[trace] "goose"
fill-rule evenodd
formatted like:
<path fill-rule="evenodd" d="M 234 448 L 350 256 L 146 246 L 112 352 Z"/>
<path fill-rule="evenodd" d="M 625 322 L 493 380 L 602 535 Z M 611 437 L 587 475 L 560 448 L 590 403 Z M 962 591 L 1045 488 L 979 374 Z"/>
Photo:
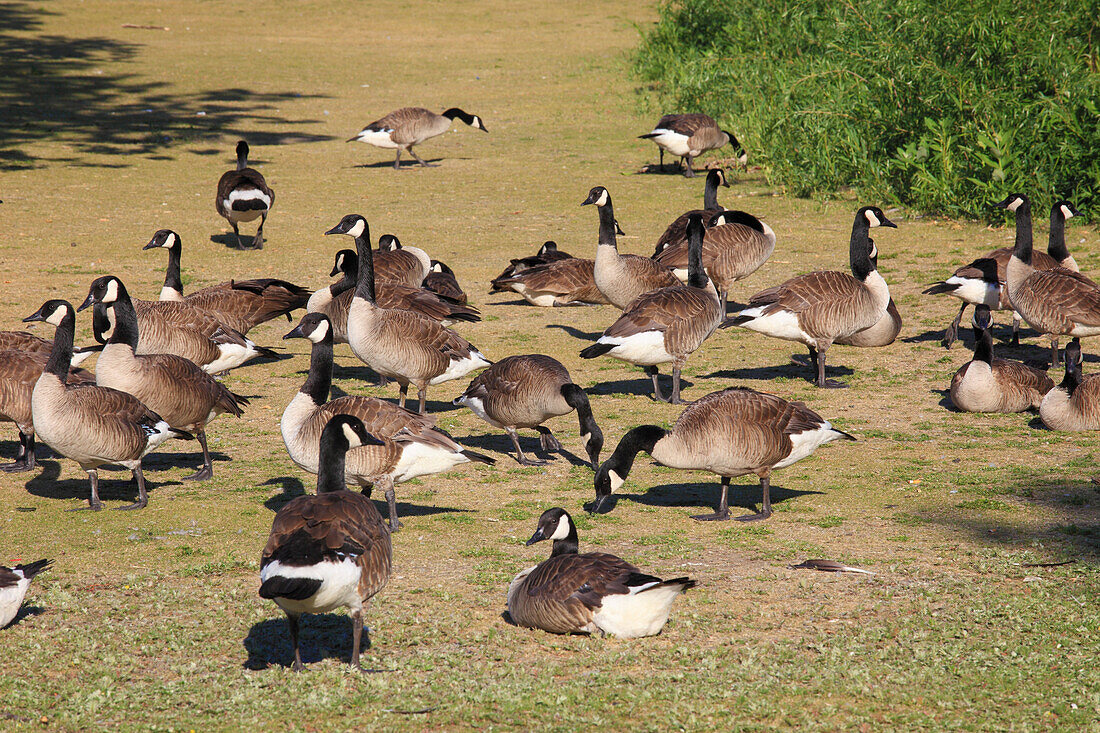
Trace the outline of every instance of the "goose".
<path fill-rule="evenodd" d="M 380 441 L 369 433 L 357 417 L 340 415 L 329 419 L 318 440 L 322 470 L 318 475 L 317 494 L 298 496 L 278 511 L 260 561 L 260 597 L 274 601 L 286 614 L 294 651 L 293 672 L 303 671 L 299 642 L 300 616 L 305 613 L 324 613 L 344 606 L 351 610 L 353 632 L 350 666 L 360 671 L 360 645 L 364 628 L 363 615 L 372 597 L 386 585 L 392 570 L 392 540 L 388 528 L 371 499 L 344 489 L 345 456 L 349 449 L 380 445 Z"/>
<path fill-rule="evenodd" d="M 138 509 L 147 506 L 148 498 L 141 463 L 143 456 L 171 437 L 190 439 L 190 434 L 173 428 L 136 398 L 124 392 L 92 384 L 68 385 L 68 378 L 75 325 L 75 312 L 70 302 L 53 299 L 45 302 L 39 310 L 26 318 L 25 322 L 44 321 L 56 327 L 53 350 L 33 389 L 31 403 L 33 424 L 38 437 L 58 453 L 77 462 L 89 476 L 91 491 L 88 509 L 99 510 L 103 507 L 98 494 L 98 466 L 105 464 L 118 464 L 130 469 L 138 486 L 138 502 L 117 508 L 125 510 Z"/>
<path fill-rule="evenodd" d="M 373 253 L 375 276 L 377 281 L 404 284 L 410 287 L 420 288 L 423 282 L 431 272 L 431 260 L 428 254 L 420 248 L 403 245 L 395 235 L 385 234 L 380 237 L 378 250 Z"/>
<path fill-rule="evenodd" d="M 254 249 L 262 249 L 264 241 L 263 236 L 263 227 L 275 197 L 273 190 L 268 186 L 263 175 L 253 168 L 248 167 L 249 145 L 242 139 L 236 146 L 237 165 L 235 169 L 227 171 L 220 177 L 217 187 L 215 204 L 217 213 L 226 219 L 232 225 L 239 249 L 243 247 L 239 231 L 239 223 L 262 219 L 250 246 Z"/>
<path fill-rule="evenodd" d="M 318 438 L 326 422 L 336 414 L 354 415 L 365 423 L 372 434 L 382 440 L 382 446 L 357 448 L 348 456 L 345 477 L 347 483 L 361 486 L 367 494 L 374 485 L 382 485 L 388 503 L 391 528 L 395 532 L 400 525 L 397 519 L 394 485 L 420 476 L 440 473 L 460 464 L 472 461 L 493 464 L 493 459 L 463 448 L 442 431 L 435 428 L 433 418 L 417 414 L 377 398 L 362 396 L 346 396 L 330 401 L 333 361 L 332 327 L 324 314 L 310 313 L 283 338 L 307 338 L 312 344 L 309 373 L 305 382 L 285 409 L 280 422 L 282 437 L 292 461 L 308 472 L 317 473 L 319 467 Z"/>
<path fill-rule="evenodd" d="M 652 380 L 655 400 L 683 404 L 680 394 L 680 373 L 687 359 L 717 328 L 723 316 L 717 293 L 704 274 L 702 264 L 703 227 L 700 215 L 692 213 L 688 224 L 691 252 L 690 273 L 687 285 L 676 284 L 643 294 L 635 300 L 595 343 L 580 352 L 581 358 L 590 359 L 604 354 L 642 367 Z M 672 393 L 667 399 L 662 395 L 658 381 L 659 373 L 657 365 L 672 362 Z"/>
<path fill-rule="evenodd" d="M 52 349 L 52 341 L 41 338 L 25 331 L 0 331 L 0 351 L 13 351 L 31 354 L 41 354 L 47 357 Z M 72 360 L 72 366 L 78 366 L 94 354 L 99 352 L 103 349 L 101 344 L 84 347 L 74 347 L 74 352 Z"/>
<path fill-rule="evenodd" d="M 557 359 L 539 354 L 509 356 L 497 362 L 476 376 L 462 395 L 454 400 L 453 404 L 469 407 L 476 415 L 494 427 L 505 429 L 516 450 L 517 463 L 530 466 L 544 465 L 546 461 L 528 459 L 523 452 L 515 429 L 520 428 L 536 429 L 540 434 L 540 446 L 545 451 L 562 451 L 562 445 L 548 428 L 542 424 L 547 420 L 577 410 L 581 438 L 595 471 L 605 438 L 593 417 L 589 400 L 583 389 L 574 383 L 565 367 Z"/>
<path fill-rule="evenodd" d="M 1014 248 L 1000 248 L 994 250 L 955 271 L 951 277 L 924 290 L 922 294 L 949 294 L 962 300 L 959 311 L 945 333 L 942 342 L 949 349 L 957 338 L 959 326 L 967 305 L 983 303 L 995 310 L 1012 310 L 1005 284 L 1008 263 Z M 1079 268 L 1065 244 L 1065 221 L 1081 214 L 1069 201 L 1061 200 L 1052 205 L 1047 253 L 1032 251 L 1032 266 L 1038 270 L 1047 270 L 1059 267 L 1078 272 Z M 1022 317 L 1013 311 L 1012 345 L 1019 345 L 1019 325 Z"/>
<path fill-rule="evenodd" d="M 354 237 L 359 258 L 359 274 L 348 318 L 348 340 L 353 352 L 379 375 L 396 380 L 400 386 L 399 404 L 403 408 L 409 384 L 414 384 L 418 390 L 420 414 L 425 411 L 427 387 L 464 376 L 472 371 L 488 366 L 491 362 L 465 339 L 433 320 L 413 311 L 383 309 L 376 304 L 375 282 L 367 221 L 361 215 L 351 214 L 346 216 L 325 235 L 344 234 Z"/>
<path fill-rule="evenodd" d="M 888 301 L 885 312 L 874 325 L 856 332 L 848 336 L 843 336 L 834 340 L 834 344 L 853 346 L 860 348 L 876 348 L 890 345 L 895 341 L 900 332 L 902 324 L 900 313 L 892 297 Z M 809 346 L 809 362 L 812 366 L 816 363 L 817 355 L 816 348 Z M 877 270 L 877 254 L 871 258 Z"/>
<path fill-rule="evenodd" d="M 595 260 L 582 258 L 566 258 L 523 269 L 510 276 L 503 275 L 492 281 L 494 290 L 504 291 L 511 290 L 522 296 L 528 302 L 539 307 L 558 307 L 565 306 L 610 304 L 609 300 L 597 286 L 594 273 Z"/>
<path fill-rule="evenodd" d="M 1065 346 L 1065 375 L 1063 381 L 1055 388 L 1050 389 L 1043 398 L 1039 408 L 1040 419 L 1049 429 L 1061 431 L 1073 431 L 1100 430 L 1100 376 L 1096 375 L 1082 376 L 1081 369 L 1082 357 L 1079 338 L 1075 337 Z"/>
<path fill-rule="evenodd" d="M 547 264 L 555 261 L 573 258 L 571 254 L 558 249 L 557 242 L 548 239 L 533 256 L 511 259 L 508 267 L 498 276 L 491 281 L 491 292 L 505 291 L 511 289 L 505 285 L 498 285 L 498 281 L 507 280 L 515 275 L 528 269 Z"/>
<path fill-rule="evenodd" d="M 1058 336 L 1084 337 L 1100 334 L 1100 285 L 1076 271 L 1059 267 L 1047 270 L 1037 270 L 1033 264 L 1032 233 L 1030 202 L 1024 194 L 1015 193 L 995 205 L 1015 213 L 1016 221 L 1015 246 L 1006 268 L 1006 287 L 1011 306 L 1034 328 L 1051 339 L 1051 366 L 1059 364 Z"/>
<path fill-rule="evenodd" d="M 15 462 L 0 465 L 0 471 L 11 473 L 33 470 L 36 466 L 35 447 L 35 434 L 31 410 L 31 398 L 34 386 L 45 367 L 49 357 L 49 352 L 32 352 L 0 349 L 0 421 L 9 421 L 15 424 L 19 433 L 19 448 Z M 68 384 L 95 384 L 95 375 L 83 369 L 70 368 Z"/>
<path fill-rule="evenodd" d="M 432 259 L 430 263 L 430 271 L 421 284 L 423 288 L 431 291 L 442 297 L 463 305 L 467 304 L 468 297 L 459 284 L 453 270 L 446 263 Z"/>
<path fill-rule="evenodd" d="M 984 303 L 975 306 L 973 321 L 976 346 L 973 359 L 958 370 L 953 376 L 950 388 L 951 399 L 956 408 L 965 412 L 995 412 L 1014 413 L 1040 407 L 1044 397 L 1055 385 L 1045 372 L 1018 362 L 994 358 L 993 354 L 990 307 Z"/>
<path fill-rule="evenodd" d="M 735 282 L 751 275 L 766 262 L 774 251 L 776 238 L 775 232 L 765 223 L 750 214 L 740 211 L 721 211 L 705 220 L 708 224 L 704 237 L 702 254 L 705 271 L 718 289 L 723 313 L 727 307 L 729 287 Z M 654 257 L 656 261 L 672 270 L 677 277 L 686 282 L 688 262 L 688 246 L 685 240 L 681 243 L 671 244 Z"/>
<path fill-rule="evenodd" d="M 290 320 L 290 313 L 305 306 L 311 292 L 288 281 L 272 278 L 228 281 L 202 289 L 184 297 L 180 266 L 182 247 L 180 236 L 171 229 L 160 229 L 142 249 L 164 248 L 168 250 L 168 261 L 164 283 L 159 297 L 160 301 L 184 302 L 210 314 L 220 322 L 243 334 L 260 324 L 284 315 Z"/>
<path fill-rule="evenodd" d="M 607 190 L 600 185 L 592 188 L 582 205 L 596 205 L 599 213 L 599 236 L 594 268 L 594 277 L 597 287 L 612 304 L 624 311 L 639 295 L 661 288 L 681 284 L 669 269 L 649 258 L 636 255 L 620 255 L 617 250 L 616 225 L 611 198 Z"/>
<path fill-rule="evenodd" d="M 728 491 L 731 478 L 755 472 L 760 478 L 762 502 L 761 512 L 737 517 L 738 521 L 764 520 L 771 515 L 770 476 L 772 471 L 786 467 L 813 454 L 818 447 L 837 440 L 856 440 L 853 436 L 834 427 L 801 402 L 789 402 L 777 396 L 758 392 L 747 388 L 734 387 L 708 394 L 692 403 L 682 412 L 670 431 L 654 425 L 639 426 L 626 433 L 610 458 L 601 465 L 595 476 L 596 500 L 591 511 L 602 512 L 612 493 L 624 484 L 638 452 L 645 450 L 661 465 L 673 468 L 709 471 L 721 476 L 721 496 L 718 509 L 712 514 L 693 516 L 700 521 L 729 520 Z"/>
<path fill-rule="evenodd" d="M 21 607 L 31 581 L 39 573 L 51 569 L 53 560 L 43 559 L 30 563 L 16 565 L 12 567 L 0 566 L 0 629 L 4 628 L 13 621 Z"/>
<path fill-rule="evenodd" d="M 758 292 L 750 298 L 749 307 L 722 323 L 722 327 L 739 326 L 781 339 L 801 342 L 812 348 L 817 374 L 817 387 L 843 387 L 842 383 L 825 379 L 825 351 L 838 339 L 846 338 L 877 323 L 886 311 L 890 298 L 889 288 L 877 270 L 877 248 L 869 235 L 870 228 L 881 226 L 897 228 L 876 206 L 866 206 L 859 209 L 855 217 L 850 242 L 850 265 L 852 274 L 830 271 L 817 271 L 790 279 L 780 285 Z"/>
<path fill-rule="evenodd" d="M 78 310 L 93 305 L 114 311 L 113 332 L 97 362 L 95 375 L 97 384 L 131 394 L 155 412 L 172 427 L 185 430 L 196 437 L 202 449 L 203 464 L 199 471 L 182 479 L 198 481 L 212 479 L 213 469 L 205 432 L 205 425 L 220 414 L 230 414 L 239 418 L 250 400 L 232 392 L 193 362 L 183 357 L 172 354 L 136 355 L 139 333 L 137 316 L 127 290 L 118 277 L 107 275 L 96 279 L 91 285 L 87 298 Z"/>
<path fill-rule="evenodd" d="M 695 581 L 687 577 L 664 580 L 648 574 L 617 556 L 605 553 L 579 553 L 578 531 L 570 515 L 563 508 L 552 508 L 542 514 L 535 532 L 527 542 L 528 546 L 546 540 L 553 540 L 550 558 L 517 574 L 509 586 L 507 600 L 509 615 L 518 626 L 560 634 L 581 633 L 597 633 L 624 638 L 637 638 L 659 634 L 667 621 L 671 607 L 677 596 L 696 585 Z"/>
<path fill-rule="evenodd" d="M 658 147 L 660 154 L 660 170 L 664 170 L 663 155 L 666 150 L 682 159 L 685 177 L 693 177 L 692 160 L 707 151 L 720 148 L 728 144 L 732 145 L 739 162 L 743 165 L 747 162 L 747 153 L 741 145 L 734 134 L 720 129 L 714 119 L 708 115 L 699 113 L 671 114 L 662 117 L 651 132 L 639 136 L 639 139 L 651 139 Z"/>
<path fill-rule="evenodd" d="M 399 171 L 402 150 L 407 151 L 422 167 L 435 167 L 436 165 L 425 161 L 414 151 L 413 147 L 448 131 L 456 118 L 473 128 L 488 132 L 479 116 L 470 114 L 458 108 L 450 108 L 439 114 L 417 107 L 406 107 L 394 111 L 364 127 L 361 131 L 346 142 L 363 142 L 382 148 L 396 149 L 396 156 L 393 167 Z"/>
<path fill-rule="evenodd" d="M 718 168 L 708 171 L 705 182 L 703 208 L 690 210 L 677 217 L 666 229 L 658 240 L 653 257 L 656 258 L 665 248 L 678 243 L 686 243 L 686 228 L 688 216 L 692 213 L 699 213 L 705 222 L 710 220 L 724 209 L 718 204 L 717 197 L 719 186 L 730 187 L 723 169 Z"/>

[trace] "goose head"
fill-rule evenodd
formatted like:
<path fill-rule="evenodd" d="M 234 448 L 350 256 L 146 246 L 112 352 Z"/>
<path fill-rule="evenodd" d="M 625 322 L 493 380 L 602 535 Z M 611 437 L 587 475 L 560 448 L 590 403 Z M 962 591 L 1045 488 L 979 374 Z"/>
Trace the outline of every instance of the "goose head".
<path fill-rule="evenodd" d="M 97 303 L 101 303 L 107 306 L 114 304 L 121 298 L 127 296 L 126 288 L 116 276 L 107 275 L 98 278 L 92 282 L 87 297 L 77 310 L 81 311 Z"/>
<path fill-rule="evenodd" d="M 866 222 L 868 227 L 872 228 L 881 226 L 892 228 L 897 228 L 897 225 L 888 219 L 879 207 L 875 206 L 866 206 L 861 208 L 857 214 L 857 218 L 862 217 Z"/>
<path fill-rule="evenodd" d="M 1081 212 L 1075 208 L 1073 204 L 1067 200 L 1062 200 L 1055 203 L 1054 208 L 1059 211 L 1060 211 L 1064 219 L 1067 220 L 1075 216 L 1081 216 Z"/>
<path fill-rule="evenodd" d="M 52 299 L 47 301 L 33 314 L 23 319 L 24 323 L 35 322 L 45 322 L 55 326 L 59 326 L 64 318 L 69 315 L 75 316 L 75 312 L 72 305 L 68 302 L 60 299 Z"/>
<path fill-rule="evenodd" d="M 384 234 L 379 237 L 378 244 L 379 251 L 394 251 L 402 249 L 402 246 L 399 240 L 395 235 L 389 234 Z"/>
<path fill-rule="evenodd" d="M 1029 204 L 1028 198 L 1025 194 L 1019 193 L 1012 193 L 1003 200 L 993 205 L 998 208 L 1002 208 L 1015 213 L 1021 207 Z"/>
<path fill-rule="evenodd" d="M 329 420 L 322 432 L 321 443 L 328 442 L 346 450 L 363 446 L 375 446 L 384 445 L 383 442 L 368 432 L 362 420 L 354 416 L 343 414 L 338 414 Z"/>
<path fill-rule="evenodd" d="M 325 235 L 342 234 L 354 237 L 359 237 L 363 235 L 367 228 L 367 221 L 362 215 L 354 214 L 350 214 L 343 217 L 337 225 L 324 233 Z"/>
<path fill-rule="evenodd" d="M 567 511 L 561 508 L 553 508 L 547 510 L 540 516 L 537 527 L 534 533 L 525 545 L 529 546 L 545 540 L 557 541 L 567 539 L 569 535 L 576 533 L 576 527 L 571 517 Z"/>
<path fill-rule="evenodd" d="M 334 266 L 329 276 L 334 276 L 340 273 L 347 275 L 356 275 L 358 268 L 358 254 L 352 250 L 346 249 L 342 249 L 336 253 L 334 260 Z"/>
<path fill-rule="evenodd" d="M 147 250 L 155 248 L 160 248 L 171 249 L 181 244 L 178 234 L 169 229 L 161 229 L 156 232 L 148 243 L 143 246 L 142 250 Z"/>
<path fill-rule="evenodd" d="M 608 205 L 611 199 L 607 190 L 602 186 L 595 186 L 590 191 L 586 199 L 580 205 L 594 205 L 601 207 Z"/>
<path fill-rule="evenodd" d="M 295 328 L 283 336 L 284 340 L 295 338 L 305 338 L 316 344 L 320 343 L 330 336 L 331 330 L 331 325 L 328 317 L 320 313 L 307 313 Z"/>

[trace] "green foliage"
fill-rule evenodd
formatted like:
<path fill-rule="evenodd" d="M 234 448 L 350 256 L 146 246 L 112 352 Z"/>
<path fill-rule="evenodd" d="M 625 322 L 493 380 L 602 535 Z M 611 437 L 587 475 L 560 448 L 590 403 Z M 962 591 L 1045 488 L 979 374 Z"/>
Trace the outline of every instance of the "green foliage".
<path fill-rule="evenodd" d="M 1006 0 L 902 0 L 896 2 L 800 0 L 680 0 L 664 5 L 658 24 L 645 36 L 635 58 L 635 73 L 649 82 L 665 111 L 707 111 L 736 132 L 756 162 L 764 166 L 770 181 L 799 196 L 826 194 L 854 186 L 867 199 L 905 204 L 931 213 L 1000 218 L 990 205 L 1014 190 L 1028 192 L 1040 207 L 1067 197 L 1087 213 L 1100 191 L 1100 76 L 1097 72 L 1100 17 L 1091 3 L 1051 0 L 1025 6 Z"/>

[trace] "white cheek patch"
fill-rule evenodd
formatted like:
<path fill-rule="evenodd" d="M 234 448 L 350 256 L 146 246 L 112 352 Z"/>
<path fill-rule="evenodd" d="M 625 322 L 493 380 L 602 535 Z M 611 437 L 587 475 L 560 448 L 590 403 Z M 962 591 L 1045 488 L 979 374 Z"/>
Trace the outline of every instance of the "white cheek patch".
<path fill-rule="evenodd" d="M 430 268 L 430 271 L 434 273 L 442 273 L 443 271 L 441 266 L 437 263 Z"/>
<path fill-rule="evenodd" d="M 549 539 L 554 540 L 561 540 L 567 538 L 569 534 L 569 525 L 570 521 L 568 515 L 564 514 L 560 518 L 557 526 L 554 532 Z"/>
<path fill-rule="evenodd" d="M 876 258 L 878 255 L 877 244 L 876 246 L 873 242 L 872 244 L 870 254 L 869 256 L 872 258 Z"/>
<path fill-rule="evenodd" d="M 1060 208 L 1063 215 L 1066 220 L 1071 219 L 1074 215 L 1070 209 L 1066 205 L 1062 205 Z"/>
<path fill-rule="evenodd" d="M 356 237 L 360 237 L 364 233 L 366 224 L 364 220 L 359 219 L 355 225 L 346 233 L 351 236 Z"/>
<path fill-rule="evenodd" d="M 110 280 L 107 284 L 106 292 L 102 300 L 105 303 L 112 303 L 117 301 L 118 297 L 118 282 L 115 280 Z"/>
<path fill-rule="evenodd" d="M 342 430 L 351 448 L 358 447 L 362 444 L 359 436 L 351 427 L 351 426 L 346 423 L 342 425 Z"/>
<path fill-rule="evenodd" d="M 605 188 L 599 197 L 596 202 L 595 202 L 597 206 L 605 206 L 608 202 L 609 197 Z"/>
<path fill-rule="evenodd" d="M 341 254 L 338 254 L 335 260 L 335 266 L 337 270 L 342 272 L 344 269 L 345 255 Z"/>
<path fill-rule="evenodd" d="M 175 245 L 178 240 L 178 238 L 174 232 L 169 232 L 162 247 L 167 248 L 171 248 Z"/>
<path fill-rule="evenodd" d="M 592 437 L 590 433 L 583 433 L 581 436 L 582 440 L 582 444 L 587 447 Z"/>
<path fill-rule="evenodd" d="M 611 486 L 612 491 L 616 491 L 624 485 L 625 479 L 621 477 L 613 470 L 609 470 L 609 474 Z"/>
<path fill-rule="evenodd" d="M 320 321 L 314 329 L 308 336 L 309 340 L 314 343 L 321 343 L 329 332 L 330 327 L 329 323 L 326 319 L 325 321 Z"/>
<path fill-rule="evenodd" d="M 46 319 L 46 322 L 52 325 L 59 326 L 65 315 L 66 315 L 67 309 L 63 307 L 56 307 L 53 311 Z"/>
<path fill-rule="evenodd" d="M 880 226 L 881 222 L 878 218 L 872 211 L 869 210 L 865 212 L 865 216 L 867 219 L 870 227 L 876 227 Z"/>
<path fill-rule="evenodd" d="M 473 119 L 473 124 L 472 126 L 479 129 L 483 129 L 483 126 L 479 117 L 475 115 Z"/>
<path fill-rule="evenodd" d="M 1023 198 L 1015 198 L 1007 207 L 1008 210 L 1014 212 L 1021 206 L 1023 202 Z"/>

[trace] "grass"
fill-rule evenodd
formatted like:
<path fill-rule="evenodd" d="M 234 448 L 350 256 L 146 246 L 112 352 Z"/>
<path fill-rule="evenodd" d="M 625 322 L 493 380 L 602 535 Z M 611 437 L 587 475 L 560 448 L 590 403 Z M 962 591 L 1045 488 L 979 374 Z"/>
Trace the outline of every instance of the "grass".
<path fill-rule="evenodd" d="M 430 389 L 433 410 L 455 438 L 499 460 L 397 488 L 404 529 L 394 539 L 396 573 L 366 614 L 373 643 L 362 659 L 381 674 L 349 674 L 350 624 L 343 612 L 307 618 L 302 636 L 307 673 L 289 673 L 290 644 L 282 612 L 256 595 L 258 562 L 275 510 L 315 481 L 291 464 L 279 440 L 278 416 L 303 379 L 308 343 L 281 340 L 286 322 L 260 326 L 253 336 L 293 357 L 238 369 L 225 383 L 254 397 L 244 417 L 211 424 L 215 480 L 194 487 L 179 481 L 197 465 L 192 444 L 172 444 L 145 460 L 152 502 L 143 512 L 68 513 L 87 498 L 87 481 L 73 462 L 44 457 L 35 476 L 0 474 L 0 562 L 55 557 L 56 567 L 33 584 L 25 617 L 1 633 L 0 728 L 161 730 L 275 727 L 297 730 L 644 729 L 1084 729 L 1096 726 L 1100 500 L 1090 480 L 1097 437 L 1036 430 L 1027 415 L 961 415 L 939 405 L 952 372 L 969 358 L 963 345 L 947 353 L 935 342 L 957 305 L 918 293 L 965 259 L 1011 241 L 1012 231 L 889 212 L 901 226 L 875 238 L 905 324 L 900 341 L 880 350 L 830 349 L 830 375 L 853 382 L 848 390 L 817 391 L 789 359 L 802 348 L 732 329 L 714 335 L 687 364 L 685 399 L 735 384 L 800 399 L 858 437 L 772 475 L 775 515 L 765 523 L 697 523 L 688 518 L 718 502 L 716 477 L 636 463 L 611 515 L 588 517 L 581 507 L 593 494 L 590 469 L 559 459 L 538 470 L 517 468 L 506 436 L 449 403 L 467 384 L 453 381 Z M 95 274 L 117 273 L 139 297 L 156 297 L 164 258 L 139 250 L 157 227 L 172 226 L 184 240 L 183 268 L 192 289 L 231 277 L 281 276 L 315 288 L 325 284 L 336 244 L 320 234 L 352 210 L 449 263 L 487 319 L 459 330 L 494 359 L 518 351 L 554 354 L 589 389 L 610 450 L 630 426 L 672 423 L 681 410 L 634 393 L 648 383 L 641 371 L 609 360 L 581 361 L 581 342 L 558 325 L 596 334 L 615 318 L 611 308 L 537 309 L 486 291 L 507 260 L 553 238 L 567 251 L 591 257 L 597 224 L 580 202 L 591 185 L 608 185 L 623 229 L 622 250 L 647 254 L 668 220 L 699 203 L 701 180 L 635 174 L 656 152 L 633 137 L 649 129 L 662 110 L 643 108 L 629 82 L 628 54 L 656 10 L 628 2 L 513 5 L 502 1 L 376 5 L 368 25 L 341 3 L 272 4 L 257 21 L 241 5 L 125 2 L 4 5 L 2 53 L 50 51 L 37 74 L 72 106 L 42 101 L 43 126 L 0 132 L 2 322 L 9 329 L 52 296 L 80 302 Z M 576 514 L 583 546 L 619 555 L 660 576 L 691 575 L 700 584 L 678 601 L 662 635 L 637 641 L 547 635 L 511 627 L 502 618 L 508 579 L 546 556 L 547 546 L 524 547 L 540 511 L 557 504 Z M 854 200 L 823 203 L 777 197 L 754 169 L 719 194 L 721 202 L 765 216 L 778 233 L 776 257 L 731 294 L 736 301 L 799 270 L 844 267 Z M 342 141 L 383 112 L 407 104 L 461 106 L 484 117 L 489 136 L 462 127 L 419 150 L 439 168 L 393 172 L 388 153 Z M 209 198 L 242 134 L 277 194 L 263 253 L 229 250 Z M 821 556 L 873 569 L 874 578 L 791 570 L 788 565 Z M 357 360 L 339 346 L 336 386 L 348 393 L 396 396 L 355 379 Z M 124 472 L 101 472 L 108 507 L 134 498 Z M 761 500 L 756 478 L 743 476 L 730 487 L 734 514 Z M 1070 223 L 1070 243 L 1083 264 L 1097 247 L 1096 231 Z M 551 421 L 567 449 L 583 459 L 574 418 Z M 1000 355 L 1041 359 L 1046 347 L 1026 331 L 1023 347 Z M 14 429 L 3 427 L 0 455 L 14 455 Z M 1050 569 L 1021 566 L 1066 559 L 1078 562 Z M 89 338 L 89 321 L 81 317 L 77 340 Z"/>

